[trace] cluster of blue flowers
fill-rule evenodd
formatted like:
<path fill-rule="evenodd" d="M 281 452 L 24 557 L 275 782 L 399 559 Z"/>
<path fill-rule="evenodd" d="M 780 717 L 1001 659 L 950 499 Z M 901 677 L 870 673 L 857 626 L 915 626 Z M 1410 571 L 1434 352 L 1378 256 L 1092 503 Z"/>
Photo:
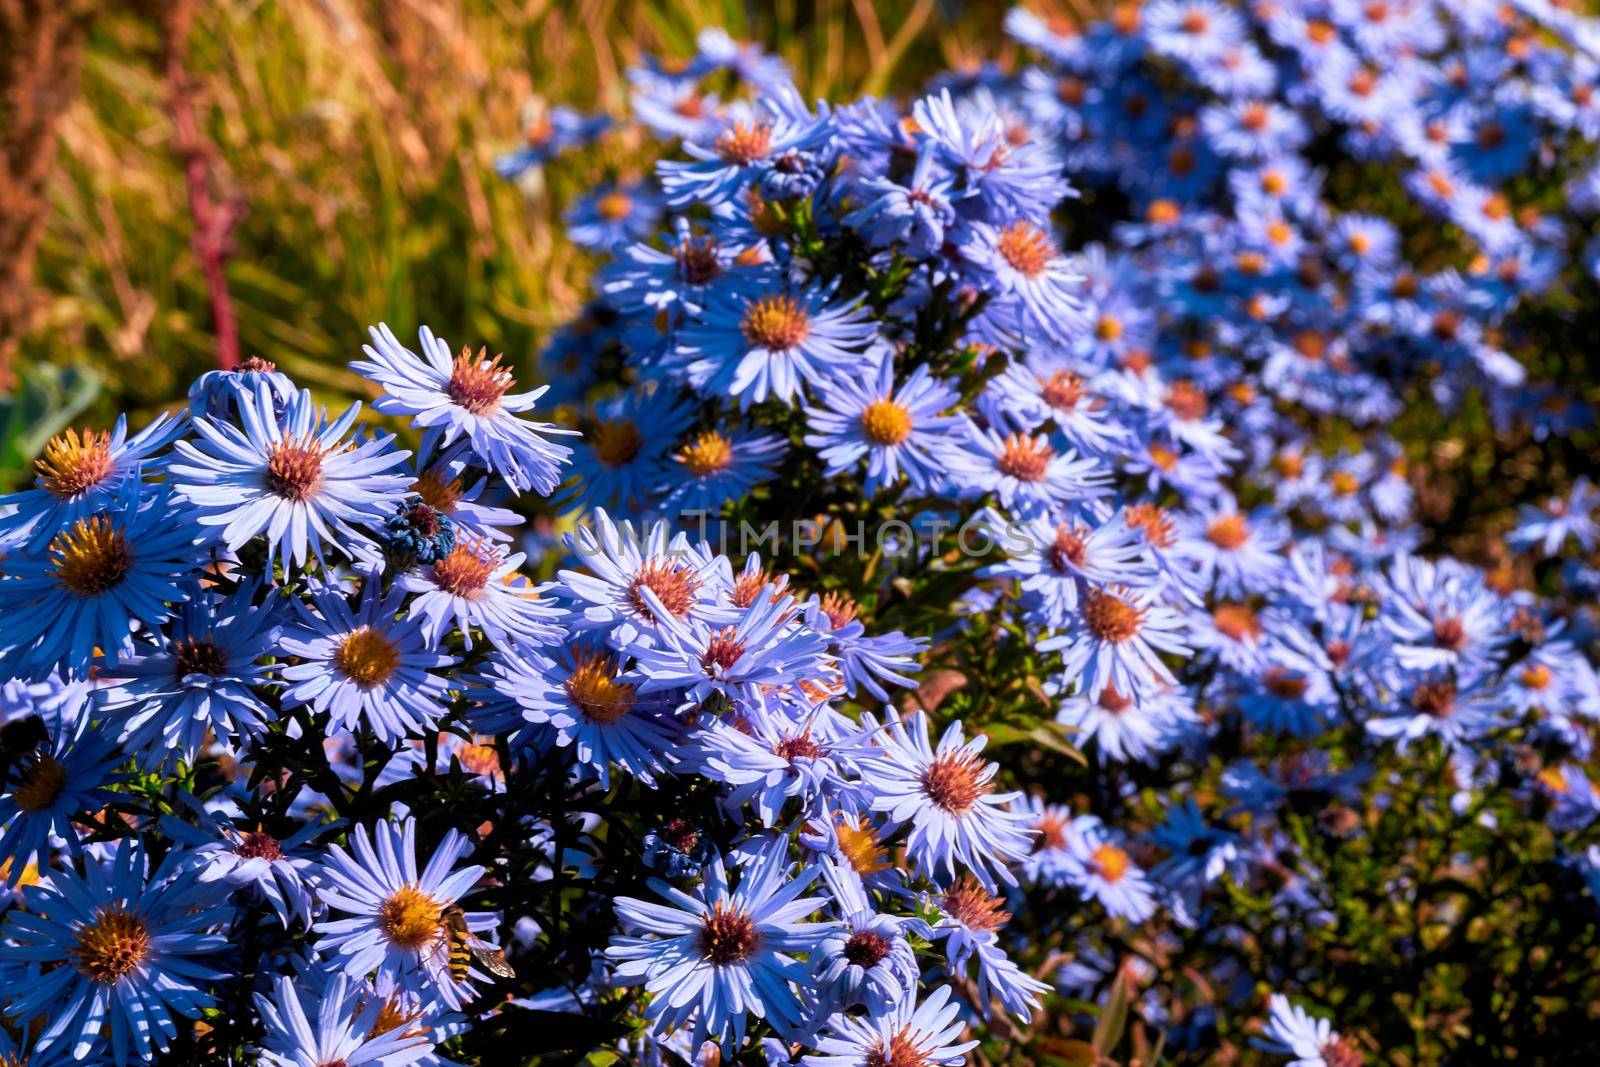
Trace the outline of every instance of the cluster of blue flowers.
<path fill-rule="evenodd" d="M 1584 241 L 1600 199 L 1600 168 L 1563 150 L 1600 135 L 1596 25 L 1543 3 L 1155 0 L 1074 32 L 1015 11 L 1006 24 L 1034 62 L 947 75 L 916 100 L 806 105 L 774 58 L 712 32 L 689 63 L 632 70 L 634 121 L 677 146 L 653 174 L 600 187 L 568 212 L 572 240 L 605 255 L 592 307 L 544 355 L 552 387 L 519 393 L 515 366 L 421 331 L 414 350 L 381 325 L 352 367 L 373 384 L 375 419 L 334 415 L 260 359 L 198 380 L 186 411 L 140 430 L 65 432 L 47 446 L 33 487 L 0 499 L 0 907 L 0 1062 L 217 1062 L 243 1052 L 271 1065 L 446 1064 L 515 1013 L 593 1021 L 565 1049 L 610 1044 L 632 1062 L 717 1062 L 715 1049 L 815 1067 L 922 1067 L 960 1063 L 985 1034 L 1021 1034 L 1057 995 L 1093 999 L 1189 941 L 1228 946 L 1227 887 L 1271 881 L 1275 945 L 1324 920 L 1338 888 L 1309 868 L 1281 816 L 1311 804 L 1339 836 L 1358 836 L 1378 759 L 1440 759 L 1467 820 L 1488 788 L 1515 790 L 1562 835 L 1565 863 L 1600 886 L 1600 794 L 1586 772 L 1600 699 L 1593 647 L 1600 495 L 1587 482 L 1518 516 L 1511 544 L 1556 563 L 1542 597 L 1499 570 L 1428 553 L 1393 420 L 1416 406 L 1486 404 L 1496 425 L 1549 439 L 1587 430 L 1592 413 L 1518 359 L 1517 310 L 1600 261 Z M 1312 1066 L 1361 1063 L 1361 1043 L 1251 981 L 1298 993 L 1305 975 L 1217 969 L 1210 1013 L 1180 1018 L 1152 992 L 1143 1015 L 1191 1044 L 1223 1012 L 1265 1016 L 1258 1047 Z M 981 636 L 1028 672 L 1004 699 L 1050 710 L 997 762 L 950 708 L 1001 721 L 960 694 L 995 680 L 920 669 Z M 604 133 L 607 122 L 557 109 L 499 169 L 517 179 Z M 1328 159 L 1356 160 L 1401 188 L 1416 218 L 1393 220 L 1335 194 Z M 1056 794 L 1033 758 L 1079 754 L 1097 784 L 1092 796 Z M 1522 203 L 1515 180 L 1537 169 L 1567 182 L 1566 205 Z M 574 515 L 559 540 L 523 517 L 546 501 Z M 1217 791 L 1198 786 L 1208 762 L 1224 762 Z"/>

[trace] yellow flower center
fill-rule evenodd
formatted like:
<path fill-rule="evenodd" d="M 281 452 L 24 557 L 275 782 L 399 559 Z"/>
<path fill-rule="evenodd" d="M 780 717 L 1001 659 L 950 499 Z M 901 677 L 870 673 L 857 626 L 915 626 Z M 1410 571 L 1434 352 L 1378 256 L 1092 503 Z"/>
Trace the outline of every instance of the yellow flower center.
<path fill-rule="evenodd" d="M 705 478 L 727 469 L 732 463 L 732 441 L 713 429 L 702 433 L 681 449 L 676 456 L 693 477 Z"/>
<path fill-rule="evenodd" d="M 439 903 L 413 885 L 408 884 L 395 891 L 378 909 L 378 921 L 384 935 L 390 942 L 402 948 L 415 950 L 423 947 L 436 939 L 442 930 L 441 921 L 442 909 Z"/>
<path fill-rule="evenodd" d="M 912 427 L 911 414 L 905 406 L 891 399 L 885 398 L 873 402 L 864 409 L 861 416 L 862 431 L 867 440 L 875 445 L 890 446 L 900 444 L 909 437 Z"/>
<path fill-rule="evenodd" d="M 69 429 L 49 442 L 35 465 L 43 487 L 57 497 L 66 498 L 79 494 L 105 480 L 113 470 L 109 433 L 86 430 L 81 435 L 75 430 Z"/>
<path fill-rule="evenodd" d="M 57 583 L 72 594 L 82 597 L 93 597 L 119 586 L 133 567 L 133 556 L 123 531 L 107 517 L 99 515 L 77 521 L 71 528 L 56 535 L 50 545 L 51 564 Z"/>
<path fill-rule="evenodd" d="M 596 212 L 603 219 L 609 221 L 618 221 L 627 217 L 632 209 L 632 200 L 627 194 L 620 191 L 612 191 L 600 197 L 596 204 Z"/>
<path fill-rule="evenodd" d="M 431 570 L 432 580 L 441 590 L 453 596 L 476 599 L 487 586 L 493 571 L 499 560 L 495 549 L 481 538 L 463 538 L 454 545 L 451 551 L 433 564 Z"/>
<path fill-rule="evenodd" d="M 602 724 L 614 723 L 626 715 L 633 705 L 635 694 L 634 686 L 617 681 L 614 677 L 616 665 L 612 658 L 601 654 L 585 653 L 578 656 L 576 665 L 564 684 L 569 699 L 592 721 Z"/>
<path fill-rule="evenodd" d="M 384 633 L 369 626 L 362 626 L 349 634 L 341 641 L 333 658 L 334 664 L 347 677 L 365 689 L 370 689 L 387 681 L 399 667 L 399 654 L 395 645 Z"/>
<path fill-rule="evenodd" d="M 151 940 L 149 928 L 140 917 L 119 905 L 100 907 L 92 921 L 78 929 L 76 945 L 68 951 L 71 961 L 78 971 L 95 982 L 113 984 L 140 965 L 149 955 Z"/>

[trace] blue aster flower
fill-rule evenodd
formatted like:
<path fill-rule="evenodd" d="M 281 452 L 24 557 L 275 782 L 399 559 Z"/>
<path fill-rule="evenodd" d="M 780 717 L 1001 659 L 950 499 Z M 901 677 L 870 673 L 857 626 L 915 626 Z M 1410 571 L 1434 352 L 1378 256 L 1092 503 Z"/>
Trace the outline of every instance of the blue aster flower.
<path fill-rule="evenodd" d="M 1027 225 L 1046 222 L 1053 207 L 1076 192 L 1063 176 L 1060 162 L 1050 150 L 1020 129 L 1014 138 L 1010 124 L 995 106 L 992 95 L 956 102 L 947 89 L 917 100 L 911 111 L 919 133 L 932 147 L 941 167 L 957 179 L 952 201 L 959 214 L 988 223 L 1022 225 L 1013 220 L 1028 220 Z"/>
<path fill-rule="evenodd" d="M 794 152 L 803 152 L 821 148 L 832 134 L 829 122 L 812 114 L 799 104 L 793 89 L 787 87 L 782 94 L 765 99 L 759 111 L 745 106 L 731 106 L 718 122 L 718 129 L 708 145 L 692 141 L 683 143 L 684 152 L 692 157 L 690 161 L 667 160 L 657 164 L 657 176 L 671 206 L 679 208 L 695 203 L 713 206 L 723 203 L 758 182 L 770 171 L 776 161 Z"/>
<path fill-rule="evenodd" d="M 569 448 L 546 439 L 550 435 L 576 433 L 551 424 L 532 421 L 524 417 L 550 386 L 515 394 L 516 379 L 498 355 L 491 360 L 484 350 L 475 355 L 467 349 L 453 359 L 446 343 L 425 326 L 419 330 L 420 357 L 400 344 L 385 323 L 369 329 L 372 343 L 362 347 L 369 359 L 352 363 L 352 369 L 378 384 L 386 394 L 372 405 L 381 414 L 410 416 L 412 425 L 423 429 L 423 452 L 464 441 L 474 457 L 518 493 L 531 490 L 547 497 L 561 481 L 560 469 L 572 454 Z"/>
<path fill-rule="evenodd" d="M 807 965 L 795 957 L 810 952 L 833 926 L 804 921 L 823 905 L 819 898 L 802 896 L 816 871 L 791 879 L 786 840 L 778 839 L 748 857 L 734 885 L 720 855 L 705 866 L 701 884 L 688 894 L 654 878 L 648 885 L 667 905 L 621 896 L 615 902 L 618 919 L 630 933 L 614 936 L 605 953 L 615 966 L 614 979 L 620 985 L 644 985 L 651 998 L 644 1012 L 657 1035 L 687 1026 L 694 1049 L 710 1039 L 731 1050 L 742 1044 L 752 1012 L 782 1035 L 794 1036 L 803 1018 L 803 1008 L 793 986 L 810 982 Z"/>
<path fill-rule="evenodd" d="M 268 680 L 269 670 L 258 661 L 276 649 L 282 617 L 274 597 L 253 605 L 256 591 L 247 585 L 229 595 L 202 593 L 177 611 L 160 646 L 140 642 L 112 673 L 116 683 L 101 696 L 106 710 L 120 712 L 122 743 L 129 752 L 142 753 L 158 766 L 175 759 L 192 760 L 212 738 L 220 746 L 233 746 L 257 735 L 275 715 L 256 690 Z"/>
<path fill-rule="evenodd" d="M 812 1019 L 819 1025 L 836 1012 L 863 1009 L 870 1016 L 882 1015 L 916 994 L 920 983 L 920 965 L 907 935 L 910 931 L 926 937 L 930 932 L 926 923 L 919 919 L 879 913 L 872 908 L 859 878 L 849 869 L 826 864 L 822 869 L 842 922 L 820 940 L 808 959 L 815 977 Z"/>
<path fill-rule="evenodd" d="M 668 450 L 692 421 L 692 412 L 680 391 L 660 386 L 652 388 L 637 388 L 597 405 L 594 425 L 576 451 L 568 479 L 572 491 L 563 504 L 570 510 L 619 507 L 631 511 L 642 511 L 669 471 Z"/>
<path fill-rule="evenodd" d="M 1283 995 L 1274 993 L 1270 1000 L 1270 1014 L 1261 1038 L 1252 1040 L 1252 1045 L 1265 1051 L 1292 1058 L 1287 1067 L 1347 1067 L 1365 1062 L 1365 1055 L 1357 1044 L 1334 1031 L 1328 1019 L 1313 1016 Z"/>
<path fill-rule="evenodd" d="M 1123 918 L 1135 923 L 1143 922 L 1153 914 L 1155 909 L 1153 890 L 1142 869 L 1134 861 L 1115 833 L 1108 830 L 1096 816 L 1083 816 L 1073 820 L 1066 830 L 1067 849 L 1071 861 L 1067 868 L 1067 880 L 1077 888 L 1084 900 L 1097 900 L 1113 918 Z"/>
<path fill-rule="evenodd" d="M 253 829 L 239 817 L 208 811 L 192 798 L 185 798 L 193 823 L 170 815 L 161 820 L 162 831 L 184 849 L 184 863 L 197 869 L 202 883 L 218 883 L 235 893 L 240 904 L 269 903 L 286 931 L 297 919 L 305 929 L 310 929 L 313 912 L 322 909 L 316 898 L 317 863 L 305 845 L 334 828 L 321 820 L 310 822 L 282 839 L 257 826 Z"/>
<path fill-rule="evenodd" d="M 802 1067 L 873 1067 L 881 1063 L 904 1061 L 940 1067 L 955 1067 L 966 1062 L 967 1053 L 979 1043 L 975 1040 L 959 1041 L 966 1028 L 959 1003 L 951 1003 L 950 987 L 941 985 L 919 1003 L 910 996 L 885 1013 L 864 1017 L 839 1014 L 830 1019 L 824 1032 L 808 1043 L 819 1051 L 801 1058 Z"/>
<path fill-rule="evenodd" d="M 496 172 L 503 178 L 515 179 L 560 155 L 593 142 L 611 126 L 611 119 L 605 115 L 585 115 L 566 105 L 538 108 L 530 121 L 525 123 L 524 144 L 521 148 L 498 156 L 494 163 Z"/>
<path fill-rule="evenodd" d="M 201 375 L 190 387 L 188 394 L 190 415 L 196 419 L 207 417 L 220 422 L 234 420 L 240 397 L 254 397 L 262 386 L 266 386 L 273 398 L 276 410 L 280 411 L 294 400 L 297 390 L 292 380 L 277 369 L 273 362 L 257 357 L 249 357 L 230 370 L 214 370 Z"/>
<path fill-rule="evenodd" d="M 391 449 L 392 436 L 352 443 L 346 439 L 360 407 L 353 404 L 340 418 L 329 424 L 325 410 L 317 408 L 308 389 L 302 391 L 279 413 L 268 385 L 261 384 L 255 394 L 238 397 L 238 426 L 206 419 L 194 422 L 199 441 L 180 441 L 168 471 L 174 490 L 196 523 L 204 527 L 221 527 L 220 539 L 234 552 L 255 536 L 266 535 L 269 553 L 276 553 L 284 566 L 305 564 L 309 553 L 321 559 L 325 539 L 349 556 L 353 546 L 369 542 L 355 525 L 381 526 L 397 496 L 407 488 L 408 476 L 389 472 L 403 463 L 409 453 Z"/>
<path fill-rule="evenodd" d="M 934 142 L 926 142 L 918 152 L 912 173 L 902 182 L 886 176 L 869 175 L 860 181 L 854 195 L 862 205 L 840 219 L 842 224 L 860 230 L 872 245 L 880 248 L 898 245 L 915 258 L 929 258 L 941 252 L 948 232 L 956 223 L 952 180 L 938 167 Z"/>
<path fill-rule="evenodd" d="M 947 455 L 952 478 L 969 497 L 991 493 L 1003 508 L 1024 521 L 1040 514 L 1059 513 L 1074 505 L 1081 509 L 1089 502 L 1109 494 L 1110 467 L 1095 457 L 1078 457 L 1074 451 L 1058 452 L 1045 435 L 1029 435 L 1017 432 L 1004 435 L 992 428 L 982 428 L 969 420 L 963 448 L 951 450 Z"/>
<path fill-rule="evenodd" d="M 1065 674 L 1046 684 L 1045 692 L 1061 697 L 1055 720 L 1071 732 L 1076 743 L 1093 749 L 1093 754 L 1101 761 L 1137 761 L 1152 764 L 1160 754 L 1170 749 L 1198 719 L 1185 690 L 1174 688 L 1147 693 L 1137 700 L 1108 683 L 1094 698 L 1083 692 L 1067 694 L 1073 675 Z"/>
<path fill-rule="evenodd" d="M 336 586 L 318 590 L 310 596 L 314 608 L 295 600 L 297 624 L 285 626 L 279 647 L 296 661 L 278 669 L 287 686 L 282 697 L 285 710 L 307 705 L 330 717 L 331 726 L 353 731 L 364 725 L 387 744 L 428 729 L 445 710 L 449 683 L 428 671 L 452 665 L 456 660 L 431 648 L 416 617 L 397 618 L 406 594 L 402 588 L 382 594 L 375 576 L 367 577 L 354 605 Z"/>
<path fill-rule="evenodd" d="M 343 974 L 333 976 L 323 988 L 309 988 L 284 975 L 277 977 L 271 998 L 256 993 L 255 1003 L 265 1030 L 258 1046 L 262 1062 L 270 1067 L 326 1067 L 334 1063 L 349 1067 L 403 1067 L 430 1054 L 433 1046 L 425 1031 L 404 1025 L 385 1029 L 380 1019 L 388 1006 L 382 998 L 364 996 L 360 986 L 351 987 Z"/>
<path fill-rule="evenodd" d="M 652 186 L 642 182 L 606 183 L 585 195 L 563 215 L 568 238 L 579 247 L 601 252 L 611 252 L 622 246 L 647 239 L 654 234 L 661 220 L 662 206 L 659 195 Z"/>
<path fill-rule="evenodd" d="M 173 519 L 171 497 L 164 487 L 146 486 L 136 478 L 125 481 L 115 508 L 78 520 L 52 538 L 42 553 L 10 555 L 0 578 L 0 595 L 9 609 L 0 615 L 0 648 L 14 668 L 42 673 L 59 668 L 74 674 L 85 673 L 96 651 L 113 667 L 129 652 L 136 622 L 157 627 L 169 614 L 168 606 L 188 597 L 187 577 L 199 561 L 192 526 Z"/>
<path fill-rule="evenodd" d="M 1070 345 L 1086 331 L 1088 324 L 1082 299 L 1083 279 L 1059 249 L 1052 235 L 1038 223 L 1021 220 L 1002 225 L 972 224 L 971 237 L 960 251 L 969 273 L 979 290 L 988 296 L 980 322 L 992 324 L 995 338 L 1019 344 L 1042 340 L 1062 346 Z"/>
<path fill-rule="evenodd" d="M 898 631 L 869 635 L 860 617 L 861 606 L 844 594 L 831 592 L 807 602 L 804 617 L 807 625 L 827 637 L 846 693 L 853 698 L 862 691 L 881 701 L 889 700 L 888 685 L 910 687 L 917 683 L 909 675 L 921 669 L 919 658 L 929 645 L 928 638 L 911 638 Z"/>
<path fill-rule="evenodd" d="M 0 965 L 10 971 L 3 986 L 9 1017 L 44 1020 L 35 1043 L 38 1050 L 68 1049 L 79 1061 L 109 1045 L 109 1058 L 120 1066 L 148 1061 L 168 1047 L 179 1031 L 175 1018 L 196 1019 L 214 1003 L 206 986 L 225 976 L 195 959 L 224 950 L 227 938 L 214 931 L 229 920 L 231 909 L 218 906 L 216 889 L 199 881 L 196 871 L 183 869 L 179 852 L 170 853 L 165 864 L 149 875 L 143 848 L 124 839 L 104 863 L 89 862 L 84 872 L 52 870 L 41 884 L 23 889 L 23 907 L 9 912 L 0 946 Z"/>
<path fill-rule="evenodd" d="M 526 558 L 521 554 L 508 554 L 488 540 L 471 536 L 459 539 L 449 551 L 436 560 L 399 576 L 395 585 L 414 596 L 407 608 L 409 617 L 416 620 L 428 645 L 437 647 L 453 628 L 462 634 L 465 649 L 473 649 L 473 630 L 480 630 L 497 648 L 536 647 L 554 644 L 567 632 L 560 622 L 564 613 L 530 585 L 518 570 Z"/>
<path fill-rule="evenodd" d="M 688 516 L 716 514 L 728 500 L 738 499 L 773 476 L 787 449 L 785 440 L 780 436 L 737 427 L 726 430 L 712 429 L 695 434 L 671 454 L 672 463 L 657 487 L 658 508 L 663 512 Z"/>
<path fill-rule="evenodd" d="M 659 623 L 655 643 L 636 642 L 627 650 L 634 658 L 641 692 L 678 691 L 683 702 L 702 701 L 715 692 L 756 705 L 762 687 L 794 684 L 820 679 L 831 662 L 826 637 L 806 627 L 794 625 L 795 598 L 759 598 L 720 626 L 693 616 L 682 618 L 674 614 L 650 586 L 640 586 L 639 594 Z"/>
<path fill-rule="evenodd" d="M 1096 699 L 1108 686 L 1136 700 L 1178 683 L 1171 670 L 1160 658 L 1161 653 L 1184 657 L 1190 650 L 1184 639 L 1186 628 L 1180 615 L 1158 601 L 1152 589 L 1136 590 L 1121 586 L 1086 590 L 1080 611 L 1064 633 L 1038 642 L 1039 651 L 1061 651 L 1065 676 L 1078 678 L 1079 690 Z"/>
<path fill-rule="evenodd" d="M 82 813 L 98 811 L 115 798 L 105 787 L 116 782 L 115 769 L 124 759 L 112 735 L 93 721 L 83 686 L 72 686 L 61 698 L 73 708 L 45 722 L 46 739 L 34 749 L 22 754 L 0 782 L 0 874 L 7 885 L 16 886 L 29 864 L 47 860 L 53 839 L 62 840 L 74 856 L 80 852 L 80 837 L 73 820 Z"/>
<path fill-rule="evenodd" d="M 874 765 L 865 782 L 875 793 L 870 809 L 884 813 L 893 826 L 910 825 L 906 846 L 908 855 L 920 870 L 944 886 L 954 881 L 959 866 L 970 872 L 991 892 L 998 881 L 1016 884 L 1008 865 L 1024 859 L 1032 847 L 1030 817 L 1009 808 L 1018 793 L 997 793 L 993 784 L 999 765 L 982 761 L 980 754 L 988 739 L 981 735 L 965 740 L 959 722 L 950 724 L 936 747 L 930 744 L 927 716 L 920 709 L 908 717 L 892 717 L 880 738 L 885 758 Z"/>
<path fill-rule="evenodd" d="M 520 657 L 526 669 L 498 681 L 497 689 L 518 704 L 526 721 L 553 730 L 557 746 L 570 748 L 579 766 L 597 776 L 602 788 L 610 788 L 612 767 L 620 768 L 650 787 L 672 762 L 680 743 L 681 726 L 670 717 L 671 706 L 660 697 L 643 693 L 636 679 L 623 678 L 618 656 L 572 645 L 554 657 Z"/>
<path fill-rule="evenodd" d="M 681 365 L 693 388 L 739 399 L 741 410 L 770 398 L 791 402 L 804 386 L 818 387 L 859 363 L 862 352 L 876 335 L 877 326 L 865 307 L 835 300 L 835 286 L 793 286 L 773 284 L 776 279 L 754 279 L 746 286 L 713 290 L 705 308 L 678 332 L 674 363 Z"/>
<path fill-rule="evenodd" d="M 896 486 L 903 477 L 917 494 L 931 493 L 943 480 L 947 452 L 955 446 L 957 419 L 944 414 L 960 401 L 956 391 L 930 374 L 926 365 L 918 366 L 906 381 L 896 386 L 893 359 L 881 352 L 871 369 L 859 376 L 840 376 L 822 386 L 815 406 L 806 409 L 810 430 L 804 439 L 827 465 L 825 474 L 831 478 L 854 468 L 863 457 L 867 460 L 866 493 Z"/>
<path fill-rule="evenodd" d="M 185 431 L 187 420 L 182 416 L 171 418 L 165 412 L 133 437 L 128 438 L 126 416 L 119 416 L 111 432 L 67 430 L 48 441 L 34 465 L 37 472 L 33 488 L 0 497 L 0 543 L 16 544 L 27 551 L 37 553 L 59 534 L 73 527 L 78 521 L 118 507 L 127 494 L 127 481 L 158 471 L 162 464 L 156 455 Z"/>
<path fill-rule="evenodd" d="M 350 851 L 333 844 L 320 873 L 319 897 L 332 909 L 348 917 L 326 919 L 314 928 L 322 936 L 314 945 L 341 973 L 360 978 L 377 971 L 403 990 L 437 996 L 454 1009 L 472 997 L 471 982 L 457 984 L 450 974 L 448 930 L 442 915 L 476 884 L 485 872 L 479 865 L 453 869 L 472 849 L 461 833 L 451 830 L 442 838 L 426 864 L 419 869 L 415 820 L 409 817 L 401 823 L 381 822 L 370 835 L 366 827 L 356 827 L 349 836 Z M 466 913 L 469 930 L 493 929 L 493 914 Z"/>
<path fill-rule="evenodd" d="M 1367 731 L 1377 737 L 1394 739 L 1403 753 L 1413 742 L 1428 736 L 1436 736 L 1446 745 L 1454 747 L 1479 739 L 1503 724 L 1506 699 L 1499 687 L 1485 679 L 1459 678 L 1449 671 L 1400 671 L 1387 681 L 1386 689 L 1392 694 L 1365 723 Z"/>

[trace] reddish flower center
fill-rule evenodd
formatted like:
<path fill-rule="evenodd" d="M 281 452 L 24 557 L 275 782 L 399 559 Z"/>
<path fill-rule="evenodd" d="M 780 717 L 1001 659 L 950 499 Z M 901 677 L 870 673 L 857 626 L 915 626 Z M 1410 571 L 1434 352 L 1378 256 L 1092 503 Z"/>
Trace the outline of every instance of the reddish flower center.
<path fill-rule="evenodd" d="M 1419 684 L 1413 691 L 1411 697 L 1411 704 L 1416 711 L 1434 718 L 1444 718 L 1453 711 L 1456 692 L 1454 684 L 1447 679 Z"/>
<path fill-rule="evenodd" d="M 870 968 L 882 961 L 890 953 L 891 945 L 890 939 L 880 933 L 868 930 L 855 933 L 846 941 L 843 951 L 845 958 L 853 965 L 864 968 Z"/>
<path fill-rule="evenodd" d="M 173 642 L 175 667 L 174 671 L 176 679 L 180 680 L 189 675 L 196 674 L 216 676 L 226 673 L 228 665 L 228 656 L 209 638 L 186 637 Z"/>
<path fill-rule="evenodd" d="M 1302 698 L 1308 690 L 1309 682 L 1306 678 L 1286 668 L 1272 667 L 1267 673 L 1264 679 L 1264 685 L 1268 692 L 1281 699 L 1294 700 Z"/>
<path fill-rule="evenodd" d="M 245 834 L 234 850 L 235 854 L 246 859 L 260 858 L 272 862 L 280 860 L 283 855 L 280 842 L 269 834 L 257 830 Z"/>
<path fill-rule="evenodd" d="M 1009 920 L 1010 915 L 1002 909 L 1002 899 L 985 891 L 975 880 L 968 876 L 961 879 L 947 892 L 942 903 L 943 910 L 967 928 L 975 931 L 996 930 Z"/>
<path fill-rule="evenodd" d="M 1083 378 L 1069 371 L 1056 371 L 1048 378 L 1039 378 L 1040 395 L 1052 409 L 1065 412 L 1073 411 L 1088 392 L 1087 384 Z"/>
<path fill-rule="evenodd" d="M 1085 596 L 1083 602 L 1083 613 L 1085 624 L 1092 635 L 1102 641 L 1117 643 L 1130 639 L 1139 633 L 1144 621 L 1144 610 L 1110 592 L 1102 590 L 1090 590 Z"/>
<path fill-rule="evenodd" d="M 719 903 L 703 918 L 700 937 L 702 953 L 715 965 L 727 965 L 745 962 L 753 955 L 760 943 L 760 934 L 750 917 L 724 903 Z"/>
<path fill-rule="evenodd" d="M 997 468 L 1003 474 L 1021 481 L 1035 483 L 1044 480 L 1055 452 L 1044 436 L 1029 437 L 1015 431 L 1005 439 L 997 461 Z"/>
<path fill-rule="evenodd" d="M 736 627 L 730 625 L 719 629 L 713 634 L 701 659 L 702 665 L 708 675 L 715 676 L 716 672 L 730 670 L 745 652 L 745 644 L 738 638 Z"/>
<path fill-rule="evenodd" d="M 323 461 L 326 453 L 311 434 L 298 439 L 284 438 L 274 443 L 269 454 L 264 478 L 266 489 L 285 500 L 300 502 L 313 497 L 321 486 Z"/>
<path fill-rule="evenodd" d="M 1048 550 L 1047 557 L 1053 569 L 1059 573 L 1066 574 L 1071 573 L 1073 569 L 1082 567 L 1086 557 L 1086 530 L 1082 527 L 1070 527 L 1064 523 L 1058 526 L 1051 548 Z"/>
<path fill-rule="evenodd" d="M 964 749 L 936 756 L 923 773 L 922 782 L 924 792 L 935 805 L 953 815 L 960 815 L 971 809 L 988 790 L 982 779 L 982 765 L 976 756 Z"/>
<path fill-rule="evenodd" d="M 689 237 L 680 242 L 675 251 L 675 256 L 680 276 L 686 283 L 695 286 L 706 285 L 722 273 L 718 242 L 708 236 L 699 238 Z"/>
<path fill-rule="evenodd" d="M 1193 383 L 1186 381 L 1172 383 L 1165 403 L 1179 420 L 1187 422 L 1196 421 L 1206 416 L 1208 409 L 1208 403 L 1204 392 Z"/>
<path fill-rule="evenodd" d="M 628 595 L 630 606 L 644 618 L 655 621 L 655 615 L 642 594 L 642 590 L 649 589 L 672 616 L 683 618 L 694 604 L 698 582 L 686 565 L 669 557 L 657 557 L 642 564 L 631 582 Z"/>
<path fill-rule="evenodd" d="M 1467 646 L 1467 634 L 1465 624 L 1459 616 L 1449 616 L 1435 621 L 1433 625 L 1434 644 L 1439 648 L 1456 652 L 1462 651 Z"/>
<path fill-rule="evenodd" d="M 476 356 L 464 347 L 453 363 L 451 376 L 446 387 L 446 393 L 456 405 L 475 415 L 487 415 L 498 411 L 503 397 L 516 383 L 511 371 L 501 365 L 502 354 L 489 359 L 486 348 L 481 348 Z"/>
<path fill-rule="evenodd" d="M 770 154 L 773 129 L 771 123 L 759 122 L 751 124 L 736 121 L 719 135 L 715 143 L 715 150 L 725 162 L 742 165 L 748 165 L 765 158 Z"/>
<path fill-rule="evenodd" d="M 806 733 L 782 739 L 772 747 L 775 754 L 791 763 L 800 758 L 817 759 L 822 755 L 822 747 Z"/>

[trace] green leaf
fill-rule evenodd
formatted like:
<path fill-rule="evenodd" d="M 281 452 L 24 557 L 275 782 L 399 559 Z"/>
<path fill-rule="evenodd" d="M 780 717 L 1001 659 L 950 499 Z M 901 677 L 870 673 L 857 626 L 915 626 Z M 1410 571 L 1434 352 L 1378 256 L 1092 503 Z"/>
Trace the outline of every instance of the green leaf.
<path fill-rule="evenodd" d="M 88 407 L 100 390 L 100 377 L 88 366 L 61 366 L 42 364 L 23 369 L 16 388 L 10 395 L 0 396 L 0 485 L 18 485 L 26 480 L 31 462 L 52 438 Z"/>

